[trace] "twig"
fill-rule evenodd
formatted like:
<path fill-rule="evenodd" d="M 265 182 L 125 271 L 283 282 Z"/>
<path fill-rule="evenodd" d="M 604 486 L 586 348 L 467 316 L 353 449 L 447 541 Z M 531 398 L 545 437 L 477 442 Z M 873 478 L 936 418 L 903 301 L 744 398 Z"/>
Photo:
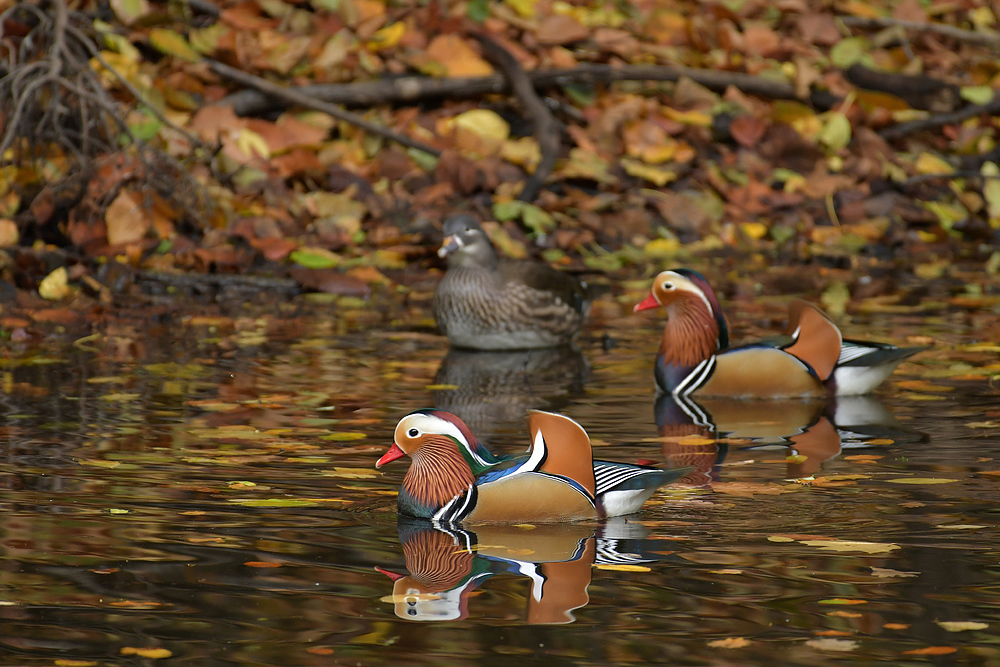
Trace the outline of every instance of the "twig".
<path fill-rule="evenodd" d="M 868 29 L 883 29 L 897 26 L 910 30 L 934 33 L 968 43 L 1000 48 L 1000 34 L 971 31 L 953 26 L 939 23 L 910 21 L 890 18 L 869 18 L 849 16 L 842 16 L 841 19 L 845 25 Z"/>
<path fill-rule="evenodd" d="M 430 146 L 383 126 L 369 122 L 357 114 L 345 110 L 292 88 L 286 88 L 217 61 L 209 61 L 212 71 L 243 85 L 253 88 L 269 96 L 282 100 L 287 103 L 319 111 L 356 126 L 372 134 L 378 135 L 407 147 L 423 151 L 435 156 L 440 156 L 440 151 Z"/>
<path fill-rule="evenodd" d="M 512 89 L 532 119 L 534 134 L 540 148 L 541 158 L 534 171 L 525 182 L 518 199 L 530 203 L 536 199 L 546 179 L 554 168 L 560 147 L 560 127 L 554 116 L 535 90 L 526 72 L 514 56 L 502 46 L 483 34 L 473 34 L 483 47 L 484 55 L 502 71 Z"/>
<path fill-rule="evenodd" d="M 199 139 L 169 119 L 158 109 L 134 86 L 114 68 L 108 64 L 101 54 L 87 37 L 75 27 L 69 26 L 68 28 L 84 46 L 89 52 L 91 57 L 97 60 L 105 70 L 111 73 L 120 84 L 132 95 L 134 100 L 142 105 L 150 111 L 158 121 L 177 132 L 189 141 L 191 145 L 208 150 L 213 150 Z"/>
<path fill-rule="evenodd" d="M 937 114 L 921 119 L 899 124 L 881 131 L 879 135 L 888 142 L 922 130 L 933 129 L 944 125 L 957 124 L 981 114 L 990 115 L 1000 114 L 1000 94 L 996 94 L 990 102 L 984 105 L 978 105 L 972 104 L 953 112 Z"/>
<path fill-rule="evenodd" d="M 731 85 L 745 93 L 772 99 L 798 99 L 794 85 L 741 73 L 652 65 L 633 65 L 615 66 L 600 64 L 585 64 L 570 68 L 535 70 L 526 73 L 535 89 L 543 89 L 574 83 L 606 83 L 616 81 L 674 81 L 687 77 L 713 90 L 721 92 Z M 510 92 L 510 87 L 501 74 L 491 76 L 440 79 L 427 77 L 404 77 L 357 83 L 312 85 L 288 89 L 325 102 L 365 107 L 381 104 L 408 103 L 441 98 L 476 98 L 487 94 Z M 238 115 L 256 115 L 273 109 L 275 99 L 257 91 L 245 90 L 225 98 Z M 839 103 L 840 98 L 824 90 L 813 90 L 809 101 L 817 109 L 826 110 Z"/>

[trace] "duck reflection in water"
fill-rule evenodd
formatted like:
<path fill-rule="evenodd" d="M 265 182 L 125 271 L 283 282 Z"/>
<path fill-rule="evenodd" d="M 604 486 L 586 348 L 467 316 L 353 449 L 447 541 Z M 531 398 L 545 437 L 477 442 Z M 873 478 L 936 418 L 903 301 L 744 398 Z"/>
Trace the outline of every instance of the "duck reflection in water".
<path fill-rule="evenodd" d="M 566 624 L 575 621 L 573 611 L 589 603 L 588 589 L 594 565 L 627 565 L 666 559 L 668 555 L 644 549 L 645 528 L 620 518 L 598 526 L 579 524 L 538 525 L 531 529 L 508 525 L 481 525 L 472 530 L 437 524 L 423 520 L 399 517 L 398 532 L 409 574 L 404 575 L 381 568 L 375 568 L 393 580 L 393 594 L 382 598 L 382 602 L 392 602 L 397 617 L 417 621 L 443 621 L 463 619 L 469 616 L 468 604 L 476 589 L 492 576 L 505 573 L 524 576 L 532 580 L 527 599 L 526 621 L 530 624 Z"/>
<path fill-rule="evenodd" d="M 693 486 L 703 486 L 719 479 L 719 470 L 731 447 L 745 449 L 779 448 L 788 450 L 786 478 L 807 478 L 819 472 L 823 463 L 838 455 L 844 447 L 865 447 L 869 441 L 884 438 L 915 440 L 924 437 L 900 424 L 880 402 L 871 396 L 843 397 L 825 400 L 790 400 L 745 401 L 734 399 L 694 399 L 661 394 L 655 402 L 656 429 L 663 440 L 663 450 L 668 466 L 694 466 L 695 470 L 677 483 Z"/>
<path fill-rule="evenodd" d="M 573 345 L 552 348 L 514 351 L 474 351 L 451 348 L 442 362 L 434 381 L 433 406 L 457 414 L 483 441 L 488 442 L 504 427 L 521 428 L 527 409 L 560 410 L 572 397 L 581 393 L 589 371 L 589 366 L 582 352 Z"/>

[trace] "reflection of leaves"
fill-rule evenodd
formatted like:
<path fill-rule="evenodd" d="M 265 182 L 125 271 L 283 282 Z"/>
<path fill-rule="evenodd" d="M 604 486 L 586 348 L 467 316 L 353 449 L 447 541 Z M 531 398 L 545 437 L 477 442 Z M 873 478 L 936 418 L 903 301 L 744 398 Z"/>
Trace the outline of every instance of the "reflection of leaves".
<path fill-rule="evenodd" d="M 229 502 L 239 505 L 253 507 L 293 507 L 314 506 L 320 503 L 312 500 L 294 499 L 273 498 L 269 499 L 230 499 Z"/>
<path fill-rule="evenodd" d="M 923 649 L 919 649 L 903 652 L 904 655 L 946 655 L 957 652 L 957 649 L 953 647 L 932 646 Z"/>
<path fill-rule="evenodd" d="M 895 478 L 886 480 L 887 482 L 899 484 L 923 485 L 944 484 L 960 481 L 955 479 L 938 478 L 912 477 L 910 478 Z"/>
<path fill-rule="evenodd" d="M 897 577 L 901 578 L 908 577 L 914 577 L 919 575 L 919 572 L 905 572 L 886 568 L 872 567 L 872 576 L 880 578 L 890 578 Z"/>

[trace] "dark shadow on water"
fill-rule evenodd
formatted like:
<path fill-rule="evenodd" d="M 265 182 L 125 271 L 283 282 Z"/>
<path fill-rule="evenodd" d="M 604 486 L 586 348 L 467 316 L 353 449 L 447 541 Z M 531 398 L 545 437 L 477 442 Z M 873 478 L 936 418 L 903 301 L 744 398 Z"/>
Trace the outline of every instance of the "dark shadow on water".
<path fill-rule="evenodd" d="M 555 348 L 506 352 L 472 351 L 451 348 L 442 362 L 434 381 L 433 399 L 435 407 L 452 412 L 464 420 L 478 437 L 487 442 L 505 424 L 521 424 L 527 409 L 559 410 L 582 392 L 589 373 L 589 365 L 583 353 L 573 345 Z"/>

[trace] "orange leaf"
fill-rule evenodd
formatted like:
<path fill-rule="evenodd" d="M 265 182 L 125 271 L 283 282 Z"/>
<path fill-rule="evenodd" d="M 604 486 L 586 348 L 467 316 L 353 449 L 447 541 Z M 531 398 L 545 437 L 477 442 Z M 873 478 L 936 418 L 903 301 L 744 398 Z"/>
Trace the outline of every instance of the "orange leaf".
<path fill-rule="evenodd" d="M 261 561 L 250 561 L 242 563 L 247 567 L 260 568 L 279 568 L 283 565 L 280 563 Z"/>

